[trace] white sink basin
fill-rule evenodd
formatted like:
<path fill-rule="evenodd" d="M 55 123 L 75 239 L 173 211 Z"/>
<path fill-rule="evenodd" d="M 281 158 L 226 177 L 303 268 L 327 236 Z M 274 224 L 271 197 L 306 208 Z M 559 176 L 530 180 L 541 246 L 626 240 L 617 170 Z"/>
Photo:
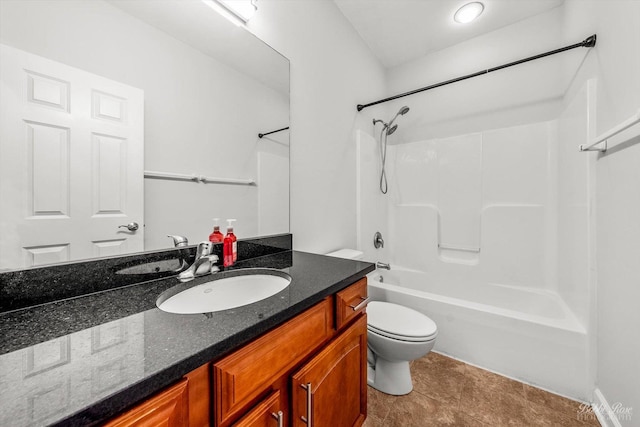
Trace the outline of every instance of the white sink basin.
<path fill-rule="evenodd" d="M 287 288 L 291 281 L 291 277 L 285 273 L 277 270 L 263 269 L 246 269 L 213 274 L 215 279 L 205 283 L 184 289 L 189 284 L 179 285 L 164 292 L 158 299 L 156 303 L 157 307 L 166 312 L 180 314 L 190 314 L 207 313 L 230 309 L 254 303 L 274 295 Z"/>

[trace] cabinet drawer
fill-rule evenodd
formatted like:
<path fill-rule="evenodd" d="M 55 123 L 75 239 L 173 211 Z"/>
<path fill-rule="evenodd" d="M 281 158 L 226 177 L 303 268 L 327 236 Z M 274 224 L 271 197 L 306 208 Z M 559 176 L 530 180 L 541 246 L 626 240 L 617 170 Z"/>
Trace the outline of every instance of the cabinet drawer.
<path fill-rule="evenodd" d="M 336 294 L 336 329 L 340 329 L 348 323 L 360 313 L 365 310 L 367 301 L 367 279 L 364 278 L 344 289 Z"/>
<path fill-rule="evenodd" d="M 216 425 L 220 425 L 230 420 L 242 410 L 247 408 L 277 380 L 308 356 L 311 352 L 329 339 L 333 334 L 333 307 L 331 298 L 327 298 L 320 303 L 230 355 L 215 363 L 213 367 L 214 383 L 215 415 Z"/>
<path fill-rule="evenodd" d="M 280 401 L 281 395 L 279 391 L 275 391 L 257 405 L 250 411 L 233 425 L 233 427 L 281 427 L 285 425 L 285 416 L 283 412 L 283 406 Z"/>
<path fill-rule="evenodd" d="M 189 411 L 188 402 L 187 379 L 184 379 L 177 384 L 163 391 L 139 405 L 105 424 L 105 427 L 127 427 L 131 426 L 142 427 L 150 426 L 185 427 L 189 427 Z"/>

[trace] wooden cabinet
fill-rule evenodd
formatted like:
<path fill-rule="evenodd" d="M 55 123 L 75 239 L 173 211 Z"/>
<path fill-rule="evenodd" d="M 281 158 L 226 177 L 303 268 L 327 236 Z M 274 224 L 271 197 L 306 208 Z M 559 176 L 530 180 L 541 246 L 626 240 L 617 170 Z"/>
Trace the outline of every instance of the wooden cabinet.
<path fill-rule="evenodd" d="M 367 393 L 367 340 L 366 315 L 361 315 L 358 320 L 322 350 L 294 374 L 292 378 L 292 424 L 299 427 L 310 425 L 317 427 L 328 426 L 338 426 L 345 427 L 362 425 L 366 417 Z"/>
<path fill-rule="evenodd" d="M 279 379 L 286 375 L 333 335 L 333 303 L 330 297 L 320 303 L 219 361 L 213 364 L 214 390 L 214 417 L 217 426 L 226 426 L 253 405 L 262 394 L 275 389 L 275 385 Z M 287 390 L 281 390 L 282 395 Z"/>
<path fill-rule="evenodd" d="M 111 427 L 139 426 L 240 427 L 278 427 L 291 426 L 340 427 L 361 426 L 366 418 L 367 390 L 367 376 L 366 279 L 362 279 L 349 287 L 331 296 L 220 360 L 209 363 L 189 373 L 178 383 L 106 424 Z M 304 422 L 310 417 L 311 423 Z"/>
<path fill-rule="evenodd" d="M 364 278 L 344 289 L 336 294 L 336 329 L 339 330 L 345 326 L 358 315 L 364 311 L 368 302 L 367 291 L 367 279 Z"/>
<path fill-rule="evenodd" d="M 143 427 L 153 427 L 161 425 L 168 427 L 189 427 L 189 406 L 187 388 L 188 380 L 185 378 L 178 383 L 161 392 L 139 405 L 110 421 L 105 425 L 108 427 L 126 427 L 130 426 Z"/>
<path fill-rule="evenodd" d="M 272 393 L 244 416 L 237 422 L 232 425 L 235 427 L 283 427 L 285 416 L 281 399 L 281 394 L 278 390 Z"/>
<path fill-rule="evenodd" d="M 205 364 L 186 375 L 185 377 L 188 381 L 187 385 L 189 413 L 189 427 L 209 427 L 211 424 L 211 391 L 210 364 Z"/>

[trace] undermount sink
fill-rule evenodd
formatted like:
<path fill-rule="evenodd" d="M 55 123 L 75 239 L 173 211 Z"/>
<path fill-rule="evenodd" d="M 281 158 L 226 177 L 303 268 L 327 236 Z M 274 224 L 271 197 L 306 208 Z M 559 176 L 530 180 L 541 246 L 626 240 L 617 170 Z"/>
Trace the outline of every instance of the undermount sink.
<path fill-rule="evenodd" d="M 191 314 L 208 313 L 230 309 L 254 303 L 275 295 L 288 287 L 291 281 L 291 276 L 278 270 L 266 269 L 245 269 L 218 273 L 213 274 L 213 280 L 194 286 L 189 283 L 178 285 L 164 292 L 156 302 L 157 307 L 163 311 L 178 314 Z"/>

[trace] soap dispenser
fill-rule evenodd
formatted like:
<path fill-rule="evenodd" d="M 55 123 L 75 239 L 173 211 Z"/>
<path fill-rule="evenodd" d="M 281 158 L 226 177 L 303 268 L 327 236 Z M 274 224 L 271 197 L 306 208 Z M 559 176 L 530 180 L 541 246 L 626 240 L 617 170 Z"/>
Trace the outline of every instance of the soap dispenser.
<path fill-rule="evenodd" d="M 237 220 L 234 219 L 228 219 L 227 222 L 228 222 L 227 233 L 225 237 L 223 243 L 223 265 L 226 267 L 233 265 L 237 260 L 237 239 L 233 231 L 233 222 Z"/>
<path fill-rule="evenodd" d="M 218 222 L 219 222 L 219 218 L 213 218 L 214 224 L 213 231 L 209 236 L 209 241 L 213 243 L 222 243 L 224 240 L 224 235 L 220 232 L 220 228 Z"/>

